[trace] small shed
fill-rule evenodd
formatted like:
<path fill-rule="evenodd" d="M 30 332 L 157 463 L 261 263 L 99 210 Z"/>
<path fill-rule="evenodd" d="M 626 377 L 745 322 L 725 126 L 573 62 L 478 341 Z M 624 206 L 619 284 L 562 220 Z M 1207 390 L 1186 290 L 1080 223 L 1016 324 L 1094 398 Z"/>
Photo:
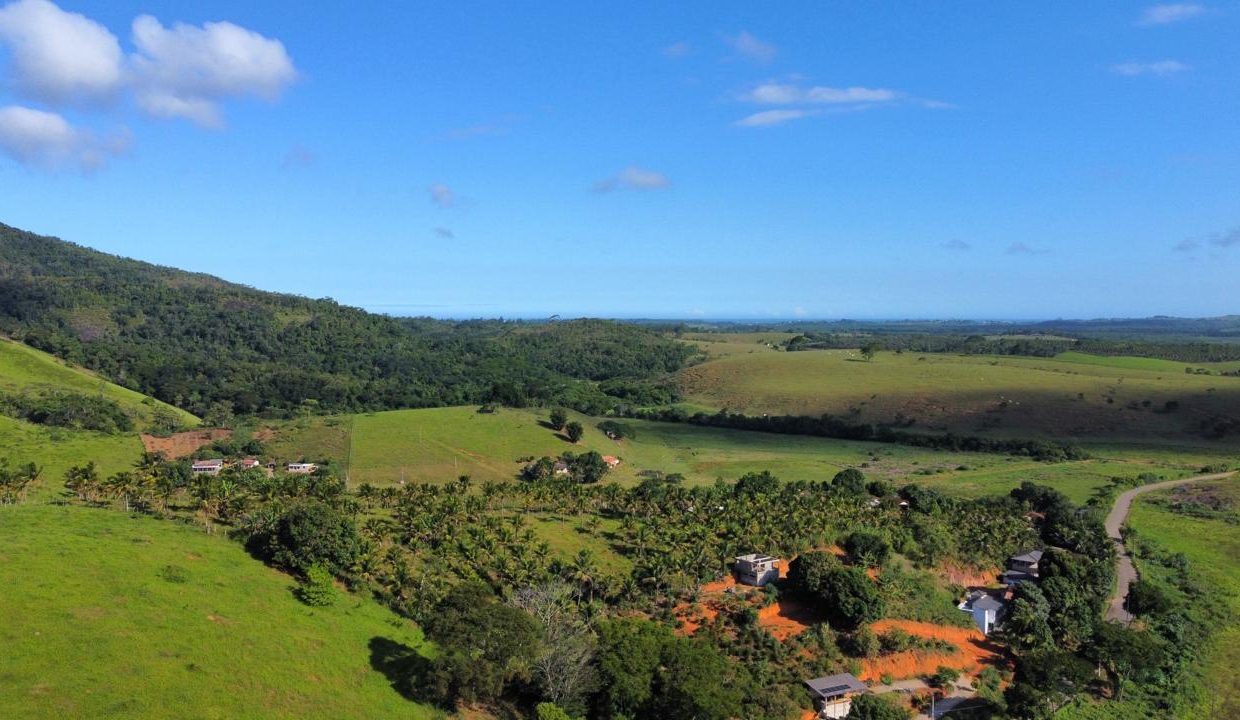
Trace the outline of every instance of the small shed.
<path fill-rule="evenodd" d="M 852 674 L 847 672 L 803 681 L 814 696 L 819 718 L 826 719 L 844 718 L 850 713 L 852 697 L 868 692 L 868 687 Z"/>

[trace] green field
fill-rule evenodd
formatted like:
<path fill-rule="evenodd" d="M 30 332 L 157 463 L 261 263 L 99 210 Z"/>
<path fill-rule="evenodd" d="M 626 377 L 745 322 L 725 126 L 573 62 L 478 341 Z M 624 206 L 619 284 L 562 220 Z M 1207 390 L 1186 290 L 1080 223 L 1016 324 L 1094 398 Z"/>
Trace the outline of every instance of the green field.
<path fill-rule="evenodd" d="M 1185 718 L 1201 720 L 1240 716 L 1240 526 L 1220 520 L 1195 518 L 1172 512 L 1151 503 L 1157 496 L 1168 497 L 1172 491 L 1163 491 L 1143 497 L 1134 505 L 1127 523 L 1144 537 L 1171 551 L 1183 553 L 1189 560 L 1195 578 L 1210 592 L 1225 597 L 1230 611 L 1230 624 L 1220 628 L 1214 639 L 1214 644 L 1205 660 L 1204 692 L 1197 705 Z M 1240 480 L 1234 478 L 1199 484 L 1204 488 L 1213 488 L 1230 496 L 1234 507 L 1240 507 Z"/>
<path fill-rule="evenodd" d="M 916 482 L 968 497 L 1005 492 L 1026 480 L 1050 484 L 1081 503 L 1113 476 L 1134 476 L 1145 471 L 1176 478 L 1193 472 L 1204 462 L 1201 454 L 1167 450 L 1147 453 L 1124 447 L 1098 447 L 1094 460 L 1050 464 L 997 454 L 955 453 L 895 445 L 718 429 L 684 424 L 623 420 L 633 436 L 614 442 L 594 427 L 600 419 L 574 415 L 587 429 L 584 438 L 575 446 L 544 425 L 545 411 L 506 409 L 483 415 L 473 406 L 384 412 L 355 416 L 351 424 L 345 418 L 309 419 L 281 428 L 270 445 L 288 456 L 332 457 L 346 465 L 350 484 L 445 483 L 467 474 L 477 482 L 513 480 L 528 457 L 594 450 L 623 460 L 606 478 L 629 486 L 640 481 L 643 470 L 683 474 L 691 484 L 708 484 L 721 477 L 731 481 L 747 472 L 767 470 L 786 480 L 827 480 L 844 467 L 860 467 L 868 476 L 898 483 Z"/>
<path fill-rule="evenodd" d="M 1240 433 L 1233 432 L 1225 441 L 1206 440 L 1198 426 L 1219 416 L 1240 420 L 1240 377 L 1207 376 L 1184 373 L 1185 364 L 1137 358 L 1097 358 L 1072 353 L 1053 358 L 879 352 L 873 361 L 864 361 L 858 351 L 840 350 L 781 352 L 767 348 L 755 334 L 753 342 L 697 342 L 713 359 L 681 371 L 680 383 L 691 406 L 756 414 L 837 415 L 859 422 L 886 422 L 902 417 L 913 421 L 911 431 L 932 432 L 950 431 L 1008 437 L 1038 437 L 1105 442 L 1159 443 L 1207 448 L 1220 445 L 1233 448 L 1240 444 Z M 1237 362 L 1214 365 L 1192 365 L 1220 370 L 1235 369 Z"/>
<path fill-rule="evenodd" d="M 138 392 L 113 384 L 84 369 L 70 366 L 55 357 L 11 340 L 0 338 L 0 389 L 12 392 L 52 389 L 90 395 L 100 395 L 117 402 L 134 416 L 139 426 L 145 425 L 151 416 L 152 408 L 158 405 L 174 410 L 185 425 L 197 425 L 198 419 L 189 413 L 151 399 Z"/>
<path fill-rule="evenodd" d="M 329 608 L 309 608 L 292 597 L 292 579 L 253 560 L 235 543 L 171 522 L 129 516 L 113 511 L 43 505 L 0 507 L 0 649 L 0 718 L 432 718 L 440 714 L 402 698 L 384 674 L 371 667 L 394 648 L 424 648 L 417 628 L 375 604 L 348 595 Z M 185 569 L 188 579 L 181 584 L 164 579 L 163 569 L 171 564 Z"/>

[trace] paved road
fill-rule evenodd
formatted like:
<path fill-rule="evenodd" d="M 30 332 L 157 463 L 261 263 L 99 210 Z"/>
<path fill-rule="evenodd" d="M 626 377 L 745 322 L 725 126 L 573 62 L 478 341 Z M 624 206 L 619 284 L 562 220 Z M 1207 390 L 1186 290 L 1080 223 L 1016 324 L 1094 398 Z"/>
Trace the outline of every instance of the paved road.
<path fill-rule="evenodd" d="M 1115 544 L 1117 553 L 1117 583 L 1106 614 L 1107 621 L 1122 623 L 1126 625 L 1132 621 L 1133 617 L 1123 606 L 1132 582 L 1137 579 L 1137 574 L 1130 555 L 1123 544 L 1120 529 L 1126 519 L 1134 499 L 1137 495 L 1178 485 L 1194 482 L 1227 478 L 1235 473 L 1228 472 L 1193 477 L 1144 485 L 1124 492 L 1117 499 L 1105 522 L 1106 532 Z"/>

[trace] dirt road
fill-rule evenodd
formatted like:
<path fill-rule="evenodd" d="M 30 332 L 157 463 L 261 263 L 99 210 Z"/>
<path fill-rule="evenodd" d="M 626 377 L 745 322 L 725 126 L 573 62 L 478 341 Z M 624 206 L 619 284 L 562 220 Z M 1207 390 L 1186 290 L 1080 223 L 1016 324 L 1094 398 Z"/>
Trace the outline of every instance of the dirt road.
<path fill-rule="evenodd" d="M 1226 472 L 1143 485 L 1124 492 L 1117 499 L 1105 522 L 1106 532 L 1115 544 L 1117 553 L 1117 581 L 1115 590 L 1110 600 L 1106 615 L 1108 621 L 1121 623 L 1126 625 L 1132 621 L 1133 617 L 1123 606 L 1132 582 L 1137 579 L 1137 574 L 1130 555 L 1122 542 L 1120 530 L 1129 512 L 1134 498 L 1140 494 L 1188 483 L 1226 478 L 1235 473 Z"/>

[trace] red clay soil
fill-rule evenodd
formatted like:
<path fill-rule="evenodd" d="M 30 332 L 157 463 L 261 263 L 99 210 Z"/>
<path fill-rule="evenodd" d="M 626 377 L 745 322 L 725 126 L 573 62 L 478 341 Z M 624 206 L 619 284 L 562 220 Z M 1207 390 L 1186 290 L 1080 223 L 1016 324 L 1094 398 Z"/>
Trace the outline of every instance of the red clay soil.
<path fill-rule="evenodd" d="M 895 679 L 905 679 L 934 673 L 940 665 L 971 673 L 979 672 L 984 665 L 1000 665 L 1005 662 L 999 646 L 988 640 L 978 629 L 968 629 L 907 620 L 883 619 L 869 626 L 878 635 L 894 629 L 900 629 L 914 636 L 944 640 L 957 646 L 960 652 L 948 653 L 924 651 L 906 651 L 863 661 L 863 671 L 859 678 L 864 681 L 877 681 L 884 675 L 889 675 Z"/>
<path fill-rule="evenodd" d="M 781 598 L 778 602 L 760 610 L 758 616 L 758 624 L 778 640 L 783 641 L 801 634 L 815 624 L 825 622 L 825 616 L 810 604 L 789 598 Z"/>
<path fill-rule="evenodd" d="M 998 568 L 980 568 L 948 564 L 944 566 L 942 571 L 944 577 L 948 582 L 966 587 L 988 587 L 994 584 L 996 579 L 1000 572 Z"/>
<path fill-rule="evenodd" d="M 233 430 L 220 428 L 175 433 L 168 437 L 157 437 L 146 433 L 140 436 L 146 452 L 155 453 L 163 453 L 168 459 L 176 459 L 186 457 L 191 455 L 200 448 L 217 440 L 230 438 Z"/>

